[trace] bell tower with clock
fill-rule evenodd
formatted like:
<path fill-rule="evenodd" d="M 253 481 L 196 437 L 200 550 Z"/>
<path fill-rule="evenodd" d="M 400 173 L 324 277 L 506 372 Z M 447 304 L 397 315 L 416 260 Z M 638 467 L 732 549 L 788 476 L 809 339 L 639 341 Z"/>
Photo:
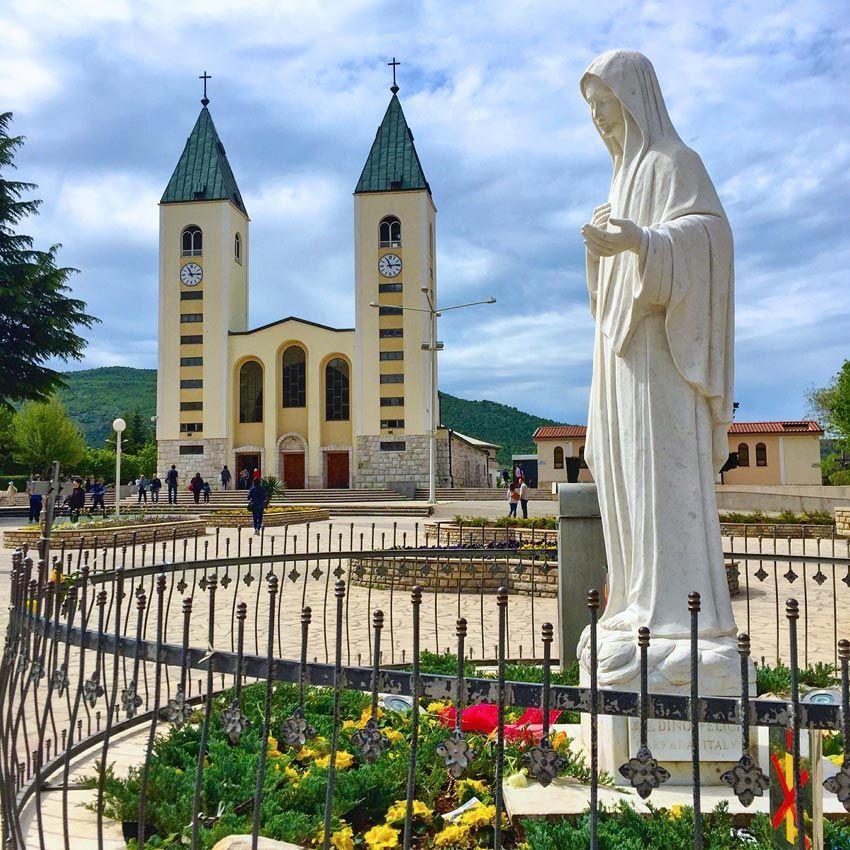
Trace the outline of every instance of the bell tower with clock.
<path fill-rule="evenodd" d="M 205 73 L 203 106 L 160 202 L 158 379 L 157 386 L 157 435 L 160 475 L 176 464 L 184 484 L 198 470 L 204 478 L 212 478 L 226 462 L 232 419 L 228 414 L 232 401 L 228 333 L 247 330 L 248 306 L 248 216 L 235 179 L 208 109 Z"/>
<path fill-rule="evenodd" d="M 355 422 L 356 446 L 355 486 L 383 486 L 383 482 L 404 480 L 426 487 L 428 479 L 428 441 L 431 401 L 430 355 L 422 346 L 429 339 L 428 296 L 436 304 L 436 258 L 435 247 L 436 207 L 397 94 L 394 59 L 392 95 L 354 192 L 355 222 Z"/>

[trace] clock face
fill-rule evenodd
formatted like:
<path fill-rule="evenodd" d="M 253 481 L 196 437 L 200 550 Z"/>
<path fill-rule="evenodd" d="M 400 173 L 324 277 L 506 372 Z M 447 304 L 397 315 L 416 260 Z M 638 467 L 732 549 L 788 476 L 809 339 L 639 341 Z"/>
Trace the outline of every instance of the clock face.
<path fill-rule="evenodd" d="M 190 286 L 195 286 L 199 284 L 203 277 L 203 270 L 197 263 L 191 262 L 182 266 L 180 273 L 180 278 L 183 284 Z"/>
<path fill-rule="evenodd" d="M 378 264 L 378 270 L 384 277 L 391 278 L 396 276 L 402 271 L 402 261 L 397 255 L 390 253 L 381 257 Z"/>

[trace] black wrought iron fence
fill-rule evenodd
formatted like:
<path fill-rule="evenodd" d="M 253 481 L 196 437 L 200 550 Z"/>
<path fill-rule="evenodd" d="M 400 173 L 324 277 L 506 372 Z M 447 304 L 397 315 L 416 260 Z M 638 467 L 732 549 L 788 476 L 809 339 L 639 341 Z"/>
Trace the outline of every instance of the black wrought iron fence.
<path fill-rule="evenodd" d="M 359 766 L 380 760 L 390 741 L 376 720 L 379 695 L 408 695 L 412 709 L 404 734 L 408 767 L 404 804 L 403 847 L 413 846 L 418 767 L 423 758 L 436 758 L 454 779 L 462 777 L 474 758 L 473 743 L 460 724 L 464 706 L 484 702 L 496 704 L 493 847 L 511 842 L 510 823 L 503 822 L 506 712 L 507 706 L 542 708 L 543 730 L 522 756 L 530 777 L 545 788 L 566 766 L 547 728 L 550 707 L 589 717 L 589 847 L 598 848 L 599 786 L 598 725 L 602 716 L 638 718 L 640 746 L 619 773 L 645 799 L 670 776 L 649 749 L 648 721 L 653 718 L 690 722 L 695 848 L 703 847 L 700 740 L 703 724 L 730 724 L 741 730 L 741 757 L 723 779 L 745 806 L 766 792 L 769 782 L 750 749 L 751 727 L 789 728 L 792 746 L 795 823 L 803 824 L 800 735 L 806 730 L 838 730 L 850 741 L 850 642 L 839 641 L 841 705 L 803 704 L 799 691 L 798 603 L 792 599 L 785 604 L 792 689 L 788 701 L 758 699 L 749 691 L 749 638 L 740 636 L 741 692 L 737 699 L 700 696 L 698 659 L 699 595 L 687 599 L 691 620 L 691 690 L 685 695 L 655 694 L 648 691 L 647 658 L 653 636 L 644 628 L 638 634 L 641 673 L 638 693 L 599 688 L 595 660 L 599 592 L 586 596 L 590 631 L 590 674 L 587 686 L 552 685 L 552 626 L 544 622 L 538 629 L 542 660 L 542 683 L 508 681 L 510 612 L 520 598 L 504 587 L 481 593 L 486 616 L 495 619 L 495 679 L 468 676 L 463 661 L 468 654 L 469 621 L 456 617 L 451 639 L 444 633 L 444 644 L 459 656 L 455 676 L 424 674 L 419 664 L 427 618 L 424 593 L 418 584 L 392 598 L 408 630 L 410 670 L 386 665 L 387 612 L 352 606 L 351 587 L 334 573 L 354 553 L 341 547 L 335 552 L 267 553 L 189 561 L 106 565 L 81 558 L 78 573 L 57 557 L 50 566 L 16 553 L 12 569 L 10 615 L 0 672 L 0 783 L 4 845 L 11 848 L 52 847 L 55 836 L 45 822 L 45 803 L 58 795 L 64 845 L 69 850 L 76 836 L 69 793 L 73 771 L 82 760 L 107 766 L 119 736 L 137 729 L 139 761 L 137 840 L 141 848 L 156 826 L 148 822 L 154 740 L 163 722 L 178 730 L 191 720 L 200 729 L 191 807 L 185 813 L 190 847 L 199 848 L 219 816 L 208 811 L 204 778 L 211 737 L 219 723 L 233 745 L 242 747 L 249 711 L 244 698 L 249 687 L 262 689 L 256 784 L 253 797 L 239 805 L 255 840 L 263 831 L 264 800 L 270 792 L 268 740 L 274 732 L 283 746 L 299 751 L 315 737 L 305 696 L 308 688 L 330 689 L 332 704 L 322 844 L 328 850 L 336 812 L 342 695 L 353 690 L 370 694 L 369 716 L 352 740 Z M 424 699 L 453 701 L 455 726 L 432 754 L 421 751 L 419 703 Z M 272 705 L 281 682 L 298 686 L 299 705 L 281 727 L 272 729 Z M 104 847 L 107 770 L 100 769 L 95 790 L 96 825 L 93 837 Z M 413 558 L 475 557 L 486 551 L 498 562 L 512 554 L 489 550 L 441 550 L 409 549 Z M 301 604 L 304 572 L 321 564 L 319 606 Z M 850 812 L 850 761 L 826 785 Z M 396 553 L 392 549 L 366 549 L 356 554 L 379 561 Z M 350 661 L 356 632 L 364 635 L 369 649 Z M 512 627 L 530 641 L 530 622 Z M 215 706 L 222 693 L 230 702 L 221 710 Z M 287 594 L 295 600 L 290 609 L 280 603 Z M 803 830 L 797 830 L 796 845 L 804 848 Z M 35 814 L 27 834 L 27 811 Z"/>
<path fill-rule="evenodd" d="M 792 595 L 800 600 L 800 622 L 801 662 L 805 667 L 818 662 L 838 665 L 838 640 L 850 627 L 850 538 L 837 536 L 833 527 L 817 526 L 784 526 L 760 527 L 757 535 L 745 524 L 725 527 L 729 533 L 724 538 L 724 556 L 739 588 L 744 607 L 737 617 L 749 634 L 760 637 L 758 654 L 774 664 L 787 658 L 789 647 L 782 625 L 782 608 L 785 599 Z"/>

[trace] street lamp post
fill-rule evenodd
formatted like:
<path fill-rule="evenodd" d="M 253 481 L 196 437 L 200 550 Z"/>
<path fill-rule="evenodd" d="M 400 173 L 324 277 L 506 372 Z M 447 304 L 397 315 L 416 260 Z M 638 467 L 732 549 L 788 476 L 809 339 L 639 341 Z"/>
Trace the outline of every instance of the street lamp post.
<path fill-rule="evenodd" d="M 445 312 L 479 305 L 497 303 L 493 296 L 487 299 L 439 308 L 434 303 L 430 289 L 422 286 L 421 290 L 425 296 L 428 307 L 400 306 L 402 311 L 428 312 L 429 330 L 429 338 L 427 342 L 422 343 L 422 349 L 430 352 L 429 365 L 429 494 L 428 502 L 431 506 L 436 503 L 436 483 L 437 433 L 439 425 L 437 412 L 439 405 L 438 401 L 437 354 L 444 349 L 444 343 L 437 341 L 437 319 Z M 381 307 L 377 302 L 371 302 L 369 306 L 375 308 Z"/>
<path fill-rule="evenodd" d="M 124 419 L 120 418 L 116 418 L 112 424 L 113 429 L 116 433 L 116 460 L 115 493 L 115 515 L 120 517 L 120 487 L 122 440 L 122 435 L 126 428 L 126 423 Z"/>

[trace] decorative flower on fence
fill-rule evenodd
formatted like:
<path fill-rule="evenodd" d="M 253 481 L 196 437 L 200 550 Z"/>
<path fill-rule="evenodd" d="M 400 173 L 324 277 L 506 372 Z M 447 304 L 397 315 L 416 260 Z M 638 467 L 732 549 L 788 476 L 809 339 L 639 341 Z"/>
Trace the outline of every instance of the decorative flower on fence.
<path fill-rule="evenodd" d="M 186 702 L 182 685 L 178 685 L 175 696 L 169 700 L 163 712 L 164 717 L 166 721 L 174 724 L 177 729 L 180 729 L 188 719 L 192 711 L 191 707 Z"/>
<path fill-rule="evenodd" d="M 37 685 L 46 674 L 43 665 L 38 661 L 33 661 L 30 669 L 29 678 L 31 683 Z"/>
<path fill-rule="evenodd" d="M 86 680 L 83 686 L 83 699 L 88 706 L 93 708 L 99 698 L 103 696 L 105 692 L 99 681 L 98 672 L 94 672 L 90 679 Z"/>
<path fill-rule="evenodd" d="M 435 752 L 444 762 L 450 774 L 456 779 L 461 778 L 476 755 L 473 749 L 460 731 L 456 730 L 451 737 L 443 741 L 436 747 Z"/>
<path fill-rule="evenodd" d="M 242 711 L 237 700 L 234 700 L 229 708 L 225 709 L 221 714 L 221 720 L 223 728 L 230 741 L 234 745 L 238 743 L 242 733 L 250 724 L 249 720 Z"/>
<path fill-rule="evenodd" d="M 529 751 L 523 755 L 522 762 L 528 768 L 530 775 L 544 787 L 548 786 L 567 764 L 554 748 L 550 739 L 545 737 Z"/>
<path fill-rule="evenodd" d="M 352 742 L 357 749 L 362 759 L 368 764 L 374 763 L 390 745 L 390 741 L 379 728 L 375 718 L 370 718 L 365 725 L 352 735 Z"/>
<path fill-rule="evenodd" d="M 837 795 L 838 799 L 849 813 L 850 811 L 850 759 L 845 759 L 844 764 L 835 776 L 825 780 L 823 784 L 827 791 Z"/>
<path fill-rule="evenodd" d="M 54 671 L 52 678 L 52 686 L 57 692 L 58 696 L 62 696 L 70 684 L 65 665 L 63 664 Z"/>
<path fill-rule="evenodd" d="M 723 773 L 720 779 L 731 788 L 744 807 L 752 804 L 756 796 L 763 796 L 764 791 L 768 790 L 770 784 L 769 779 L 749 755 L 744 753 L 732 769 Z"/>
<path fill-rule="evenodd" d="M 628 779 L 642 799 L 648 798 L 652 791 L 670 779 L 670 773 L 663 767 L 659 765 L 657 761 L 652 755 L 648 747 L 641 747 L 636 756 L 620 767 L 620 774 Z"/>
<path fill-rule="evenodd" d="M 297 749 L 303 748 L 307 741 L 311 739 L 315 736 L 316 732 L 315 728 L 306 721 L 301 708 L 299 708 L 281 725 L 281 736 L 288 746 Z"/>
<path fill-rule="evenodd" d="M 121 690 L 121 705 L 122 709 L 126 714 L 128 719 L 135 717 L 138 709 L 142 704 L 142 700 L 136 690 L 137 686 L 135 680 L 131 680 L 126 688 Z"/>

